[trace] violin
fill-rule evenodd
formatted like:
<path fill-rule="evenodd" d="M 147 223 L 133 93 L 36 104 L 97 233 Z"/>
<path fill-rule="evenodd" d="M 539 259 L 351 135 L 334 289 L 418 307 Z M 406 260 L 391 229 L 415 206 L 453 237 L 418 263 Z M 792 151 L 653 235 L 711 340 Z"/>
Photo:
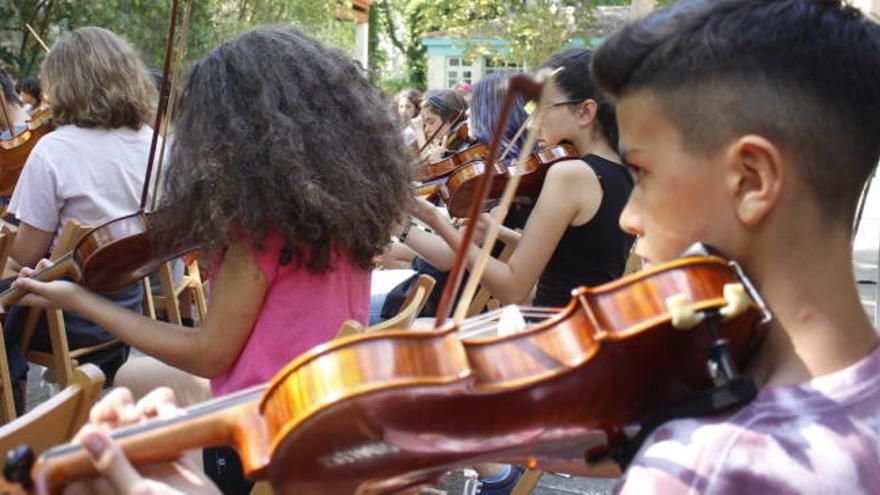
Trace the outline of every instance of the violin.
<path fill-rule="evenodd" d="M 12 137 L 5 139 L 0 139 L 0 196 L 8 196 L 12 194 L 28 157 L 38 141 L 51 131 L 50 120 L 52 115 L 50 109 L 41 109 L 27 120 L 25 129 L 17 134 L 11 131 Z"/>
<path fill-rule="evenodd" d="M 443 145 L 444 149 L 449 150 L 456 150 L 471 143 L 470 132 L 467 120 L 466 119 L 455 125 L 445 137 L 444 136 Z"/>
<path fill-rule="evenodd" d="M 233 446 L 242 457 L 245 473 L 253 480 L 270 479 L 277 493 L 365 494 L 394 492 L 432 481 L 448 470 L 491 459 L 531 466 L 566 460 L 582 460 L 586 443 L 606 433 L 608 438 L 662 408 L 700 393 L 719 381 L 719 367 L 707 367 L 706 350 L 722 338 L 728 342 L 730 367 L 743 366 L 762 336 L 768 312 L 734 264 L 716 256 L 697 256 L 680 259 L 599 287 L 576 289 L 567 308 L 521 308 L 530 325 L 518 334 L 499 335 L 500 312 L 481 315 L 437 331 L 390 331 L 342 338 L 317 347 L 295 359 L 265 387 L 254 388 L 186 411 L 183 415 L 118 430 L 112 434 L 134 464 L 168 461 L 186 449 L 222 444 Z M 73 444 L 48 450 L 32 465 L 6 466 L 17 482 L 34 481 L 37 493 L 58 493 L 68 482 L 95 475 L 89 455 Z"/>
<path fill-rule="evenodd" d="M 460 151 L 451 153 L 449 156 L 436 162 L 424 165 L 417 170 L 414 176 L 414 180 L 421 182 L 431 181 L 447 175 L 471 161 L 483 159 L 487 156 L 488 146 L 482 142 L 468 147 Z"/>
<path fill-rule="evenodd" d="M 169 63 L 172 51 L 179 1 L 173 0 L 158 104 L 139 210 L 132 214 L 114 219 L 92 229 L 79 241 L 76 247 L 49 266 L 32 274 L 32 278 L 43 281 L 53 280 L 71 275 L 86 287 L 101 292 L 117 290 L 131 285 L 156 270 L 163 263 L 197 248 L 196 244 L 181 244 L 159 247 L 153 236 L 150 224 L 155 214 L 145 212 L 152 171 L 157 150 L 159 130 L 162 126 L 165 106 L 170 91 L 168 83 Z M 14 304 L 25 295 L 25 291 L 13 287 L 0 294 L 0 305 Z M 187 0 L 184 21 L 185 25 L 190 11 L 191 0 Z"/>
<path fill-rule="evenodd" d="M 546 148 L 533 152 L 523 164 L 509 167 L 497 161 L 493 166 L 496 177 L 490 188 L 483 210 L 488 210 L 500 198 L 509 177 L 516 175 L 520 176 L 520 182 L 515 195 L 521 202 L 526 198 L 535 199 L 540 192 L 547 170 L 554 164 L 560 161 L 580 158 L 575 147 L 569 144 L 564 144 Z M 475 187 L 480 176 L 486 172 L 486 162 L 477 160 L 459 168 L 448 176 L 445 182 L 440 188 L 439 193 L 452 217 L 467 218 L 469 207 L 474 197 Z"/>
<path fill-rule="evenodd" d="M 48 266 L 33 273 L 30 277 L 40 281 L 48 281 L 69 277 L 86 287 L 99 292 L 115 291 L 130 286 L 157 270 L 162 263 L 197 249 L 196 244 L 180 244 L 169 249 L 159 250 L 150 233 L 150 223 L 153 213 L 136 212 L 130 215 L 112 220 L 94 228 L 85 234 L 73 249 Z M 8 306 L 16 303 L 28 293 L 14 286 L 0 293 L 0 306 Z"/>

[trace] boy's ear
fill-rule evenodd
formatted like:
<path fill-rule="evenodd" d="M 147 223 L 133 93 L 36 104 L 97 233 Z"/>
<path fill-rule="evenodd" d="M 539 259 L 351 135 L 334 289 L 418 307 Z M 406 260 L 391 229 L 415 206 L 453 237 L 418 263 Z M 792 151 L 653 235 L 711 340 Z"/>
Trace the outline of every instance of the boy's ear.
<path fill-rule="evenodd" d="M 778 203 L 785 179 L 786 164 L 778 147 L 766 138 L 756 135 L 745 135 L 729 145 L 725 158 L 726 164 L 728 190 L 736 202 L 736 214 L 744 225 L 753 226 L 762 222 Z"/>

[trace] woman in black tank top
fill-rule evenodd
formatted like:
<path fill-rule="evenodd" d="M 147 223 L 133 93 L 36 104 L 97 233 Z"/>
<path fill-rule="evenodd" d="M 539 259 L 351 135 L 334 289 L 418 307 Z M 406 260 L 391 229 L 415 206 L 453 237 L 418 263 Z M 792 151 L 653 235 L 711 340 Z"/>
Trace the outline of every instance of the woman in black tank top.
<path fill-rule="evenodd" d="M 558 162 L 548 170 L 542 189 L 511 257 L 506 263 L 493 259 L 489 260 L 481 282 L 504 304 L 526 301 L 537 284 L 534 304 L 544 306 L 563 306 L 569 302 L 571 290 L 582 285 L 596 285 L 621 277 L 634 238 L 620 230 L 618 219 L 632 188 L 632 179 L 622 165 L 616 151 L 617 133 L 614 111 L 610 104 L 604 101 L 589 79 L 590 51 L 583 49 L 571 49 L 551 57 L 543 66 L 553 68 L 564 67 L 556 76 L 556 85 L 544 100 L 542 118 L 529 129 L 538 133 L 543 145 L 550 146 L 565 142 L 573 144 L 584 158 Z M 460 242 L 460 236 L 444 217 L 427 203 L 420 203 L 421 207 L 416 214 L 454 247 Z"/>

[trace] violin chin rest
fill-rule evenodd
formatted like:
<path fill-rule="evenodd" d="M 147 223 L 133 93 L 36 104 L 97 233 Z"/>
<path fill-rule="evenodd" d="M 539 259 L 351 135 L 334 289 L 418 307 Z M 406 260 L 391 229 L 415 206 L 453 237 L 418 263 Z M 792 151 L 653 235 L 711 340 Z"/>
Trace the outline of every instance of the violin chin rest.
<path fill-rule="evenodd" d="M 741 283 L 729 283 L 724 285 L 723 290 L 724 298 L 728 303 L 719 310 L 719 314 L 726 319 L 729 319 L 738 316 L 747 310 L 749 306 L 749 298 L 744 287 Z"/>

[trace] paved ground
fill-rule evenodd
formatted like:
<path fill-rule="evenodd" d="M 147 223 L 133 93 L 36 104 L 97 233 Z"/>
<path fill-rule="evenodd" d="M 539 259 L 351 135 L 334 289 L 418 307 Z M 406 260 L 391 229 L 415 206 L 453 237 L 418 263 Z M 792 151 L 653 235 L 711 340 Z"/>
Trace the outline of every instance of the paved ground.
<path fill-rule="evenodd" d="M 876 325 L 880 325 L 877 320 L 878 276 L 878 245 L 880 245 L 880 180 L 875 179 L 871 187 L 861 223 L 854 244 L 855 270 L 861 296 L 866 310 L 871 316 Z M 567 477 L 545 472 L 534 493 L 538 495 L 565 494 L 574 494 L 597 495 L 610 493 L 614 480 Z M 29 409 L 57 392 L 57 386 L 41 381 L 42 368 L 33 365 L 29 373 L 27 404 Z M 466 478 L 462 472 L 449 474 L 436 489 L 428 493 L 457 495 L 461 494 Z"/>

